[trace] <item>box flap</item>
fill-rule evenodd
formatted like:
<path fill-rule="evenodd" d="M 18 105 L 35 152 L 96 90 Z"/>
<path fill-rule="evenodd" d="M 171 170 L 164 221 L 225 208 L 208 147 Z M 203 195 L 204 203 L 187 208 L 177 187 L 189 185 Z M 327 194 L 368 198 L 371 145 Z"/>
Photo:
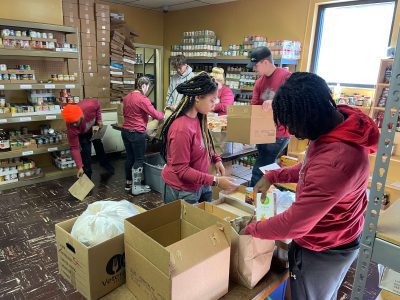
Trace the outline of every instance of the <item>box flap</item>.
<path fill-rule="evenodd" d="M 229 222 L 239 217 L 240 216 L 233 213 L 218 207 L 218 206 L 205 202 L 203 202 L 196 206 L 197 207 L 206 211 L 224 220 Z"/>
<path fill-rule="evenodd" d="M 228 118 L 232 117 L 247 118 L 251 118 L 252 106 L 248 105 L 233 105 L 227 107 Z"/>
<path fill-rule="evenodd" d="M 230 247 L 230 241 L 221 227 L 217 225 L 213 225 L 176 243 L 171 245 L 166 248 L 171 254 L 171 276 L 174 276 L 183 272 L 198 264 L 208 258 Z M 200 209 L 195 208 L 196 210 L 201 211 Z M 201 251 L 197 250 L 201 249 Z M 229 232 L 230 234 L 230 227 Z"/>
<path fill-rule="evenodd" d="M 236 214 L 240 216 L 249 216 L 254 215 L 255 210 L 254 206 L 244 202 L 240 200 L 240 201 L 233 199 L 222 197 L 221 199 L 213 201 L 211 203 L 222 209 L 229 211 L 234 214 Z"/>

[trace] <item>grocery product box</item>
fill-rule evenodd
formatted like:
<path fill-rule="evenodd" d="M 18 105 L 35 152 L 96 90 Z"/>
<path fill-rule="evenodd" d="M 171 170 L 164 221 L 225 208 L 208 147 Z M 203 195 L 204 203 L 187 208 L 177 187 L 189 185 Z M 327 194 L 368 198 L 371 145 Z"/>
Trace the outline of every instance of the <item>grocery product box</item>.
<path fill-rule="evenodd" d="M 82 60 L 82 72 L 87 73 L 93 73 L 98 72 L 98 69 L 96 60 Z"/>
<path fill-rule="evenodd" d="M 109 65 L 110 63 L 110 44 L 107 42 L 97 42 L 97 61 L 99 65 Z"/>
<path fill-rule="evenodd" d="M 276 127 L 274 123 L 272 110 L 268 112 L 263 111 L 261 105 L 247 105 L 245 106 L 228 106 L 227 138 L 227 141 L 236 142 L 246 144 L 261 144 L 276 143 Z"/>
<path fill-rule="evenodd" d="M 81 5 L 92 6 L 92 7 L 94 6 L 94 2 L 96 1 L 93 0 L 79 0 L 79 4 Z"/>
<path fill-rule="evenodd" d="M 63 10 L 63 16 L 66 17 L 72 17 L 78 19 L 79 17 L 79 5 L 76 3 L 70 3 L 65 1 L 64 0 L 62 4 Z"/>
<path fill-rule="evenodd" d="M 97 46 L 96 35 L 97 34 L 88 34 L 82 33 L 81 36 L 81 44 L 82 48 L 85 47 L 95 47 Z"/>
<path fill-rule="evenodd" d="M 55 225 L 57 253 L 58 255 L 58 266 L 60 274 L 80 292 L 84 296 L 88 299 L 98 299 L 121 285 L 125 282 L 124 241 L 124 235 L 122 234 L 104 242 L 94 246 L 88 247 L 77 240 L 70 234 L 73 226 L 77 218 L 74 218 Z M 141 212 L 146 211 L 139 206 L 132 205 Z"/>
<path fill-rule="evenodd" d="M 108 30 L 99 30 L 98 28 L 97 33 L 97 41 L 102 42 L 110 43 L 110 31 Z"/>
<path fill-rule="evenodd" d="M 218 299 L 228 292 L 229 278 L 230 246 L 230 235 L 231 231 L 229 223 L 213 215 L 184 202 L 179 200 L 173 202 L 125 220 L 125 243 L 126 285 L 137 299 Z"/>
<path fill-rule="evenodd" d="M 96 23 L 94 20 L 82 19 L 80 21 L 81 26 L 80 27 L 80 32 L 82 33 L 95 35 L 96 31 Z"/>
<path fill-rule="evenodd" d="M 87 98 L 97 98 L 99 97 L 98 90 L 98 86 L 96 85 L 85 85 L 84 88 L 84 97 Z"/>
<path fill-rule="evenodd" d="M 97 52 L 96 47 L 81 47 L 81 52 L 83 61 L 84 60 L 91 60 L 96 61 L 97 59 Z"/>
<path fill-rule="evenodd" d="M 78 31 L 80 31 L 80 20 L 77 15 L 73 16 L 65 16 L 65 14 L 63 19 L 64 21 L 64 25 L 67 26 L 77 28 Z"/>
<path fill-rule="evenodd" d="M 101 17 L 97 16 L 96 19 L 96 26 L 98 30 L 110 30 L 110 20 L 109 16 L 107 17 Z"/>
<path fill-rule="evenodd" d="M 79 15 L 80 19 L 96 20 L 95 19 L 94 6 L 86 5 L 79 4 Z"/>
<path fill-rule="evenodd" d="M 90 73 L 83 73 L 84 81 L 84 85 L 94 86 L 98 86 L 98 83 L 99 77 L 97 72 L 92 72 Z"/>

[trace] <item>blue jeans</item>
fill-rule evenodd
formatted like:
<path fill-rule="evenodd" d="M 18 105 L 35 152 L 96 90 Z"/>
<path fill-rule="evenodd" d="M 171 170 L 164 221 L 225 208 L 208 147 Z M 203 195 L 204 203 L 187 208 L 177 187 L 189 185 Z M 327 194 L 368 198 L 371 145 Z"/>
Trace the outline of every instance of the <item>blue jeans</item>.
<path fill-rule="evenodd" d="M 291 138 L 277 138 L 276 143 L 272 144 L 261 144 L 257 145 L 258 152 L 258 156 L 255 164 L 252 171 L 252 176 L 250 186 L 254 187 L 258 181 L 262 178 L 263 174 L 259 168 L 276 162 L 277 159 L 287 146 Z"/>
<path fill-rule="evenodd" d="M 202 202 L 211 202 L 212 198 L 212 192 L 211 187 L 207 185 L 203 187 L 196 191 L 191 191 L 177 190 L 173 188 L 167 184 L 165 184 L 164 197 L 164 203 L 168 203 L 172 202 L 176 200 L 184 200 L 189 203 L 192 204 L 196 204 Z"/>

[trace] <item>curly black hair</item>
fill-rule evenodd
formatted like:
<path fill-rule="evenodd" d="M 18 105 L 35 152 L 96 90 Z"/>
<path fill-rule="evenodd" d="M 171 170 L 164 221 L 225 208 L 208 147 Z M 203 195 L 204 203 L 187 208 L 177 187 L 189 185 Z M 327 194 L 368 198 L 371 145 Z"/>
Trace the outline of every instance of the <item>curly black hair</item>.
<path fill-rule="evenodd" d="M 201 72 L 201 73 L 187 81 L 182 83 L 176 87 L 176 91 L 184 96 L 174 112 L 166 121 L 162 129 L 161 134 L 162 145 L 161 146 L 161 153 L 165 160 L 167 159 L 167 141 L 169 128 L 177 118 L 185 114 L 188 110 L 192 108 L 195 102 L 195 97 L 209 94 L 215 92 L 218 88 L 218 86 L 214 79 L 209 76 L 206 72 Z M 205 147 L 208 151 L 210 158 L 215 150 L 212 137 L 208 129 L 207 116 L 202 114 L 198 113 L 199 120 Z"/>
<path fill-rule="evenodd" d="M 333 129 L 337 123 L 335 122 L 337 107 L 332 97 L 331 91 L 324 79 L 315 74 L 306 72 L 294 72 L 278 90 L 273 100 L 272 105 L 274 116 L 275 125 L 283 125 L 292 134 L 301 139 L 307 139 L 314 140 L 323 134 L 327 133 Z"/>

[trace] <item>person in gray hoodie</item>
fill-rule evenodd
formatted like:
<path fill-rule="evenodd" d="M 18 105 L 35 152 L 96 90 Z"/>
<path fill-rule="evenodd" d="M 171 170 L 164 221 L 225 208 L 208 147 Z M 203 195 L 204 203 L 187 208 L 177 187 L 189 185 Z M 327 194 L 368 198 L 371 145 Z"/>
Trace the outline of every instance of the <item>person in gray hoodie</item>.
<path fill-rule="evenodd" d="M 166 107 L 174 111 L 182 99 L 183 95 L 178 93 L 176 89 L 178 85 L 191 79 L 195 75 L 191 67 L 187 63 L 185 56 L 181 55 L 177 55 L 172 61 L 172 66 L 178 73 L 170 77 L 170 83 L 167 94 L 166 101 Z"/>

